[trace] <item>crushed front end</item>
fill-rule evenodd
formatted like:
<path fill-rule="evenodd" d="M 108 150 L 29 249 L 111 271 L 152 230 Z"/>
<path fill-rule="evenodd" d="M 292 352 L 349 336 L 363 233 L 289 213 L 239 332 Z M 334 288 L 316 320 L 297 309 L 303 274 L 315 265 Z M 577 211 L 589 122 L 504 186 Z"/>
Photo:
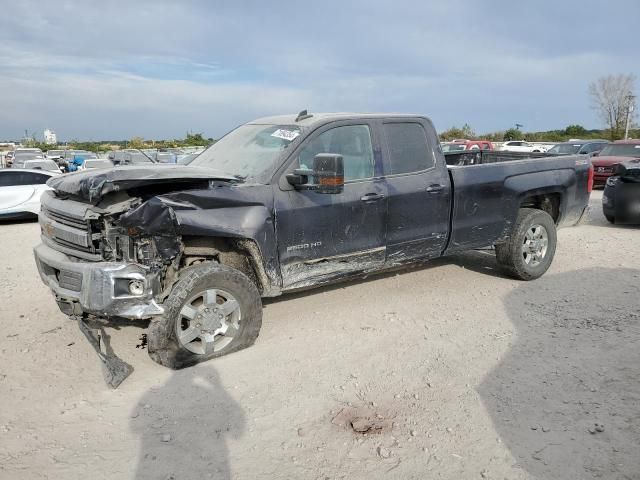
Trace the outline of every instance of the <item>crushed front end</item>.
<path fill-rule="evenodd" d="M 51 191 L 43 195 L 41 212 L 39 217 L 42 243 L 34 249 L 36 262 L 43 282 L 51 288 L 62 312 L 70 316 L 94 315 L 103 318 L 118 317 L 130 319 L 143 319 L 162 314 L 163 310 L 159 303 L 164 278 L 172 262 L 159 255 L 153 238 L 134 227 L 120 225 L 128 212 L 140 205 L 141 200 L 122 192 L 110 195 L 96 205 L 68 197 L 58 197 L 55 192 Z"/>

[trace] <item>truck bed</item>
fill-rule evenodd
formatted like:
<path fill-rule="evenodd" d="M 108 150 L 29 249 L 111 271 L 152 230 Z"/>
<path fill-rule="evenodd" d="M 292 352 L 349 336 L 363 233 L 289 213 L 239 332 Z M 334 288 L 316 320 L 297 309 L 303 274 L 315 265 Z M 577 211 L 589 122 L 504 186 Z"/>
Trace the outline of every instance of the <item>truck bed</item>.
<path fill-rule="evenodd" d="M 544 203 L 559 227 L 577 224 L 580 219 L 588 202 L 589 192 L 587 188 L 590 160 L 583 155 L 565 156 L 548 156 L 533 158 L 528 153 L 526 158 L 519 159 L 502 157 L 500 162 L 461 166 L 448 166 L 453 192 L 452 196 L 450 236 L 445 254 L 492 245 L 506 238 L 517 216 L 519 207 Z"/>

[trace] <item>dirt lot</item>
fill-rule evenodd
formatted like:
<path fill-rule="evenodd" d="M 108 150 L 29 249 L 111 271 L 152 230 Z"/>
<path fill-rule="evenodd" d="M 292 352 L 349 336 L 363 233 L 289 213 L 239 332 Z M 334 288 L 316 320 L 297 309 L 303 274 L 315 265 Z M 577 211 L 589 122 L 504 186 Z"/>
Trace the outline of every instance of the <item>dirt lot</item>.
<path fill-rule="evenodd" d="M 0 296 L 0 479 L 201 479 L 205 478 L 270 479 L 396 478 L 401 479 L 640 479 L 640 233 L 637 228 L 608 226 L 600 211 L 601 191 L 592 196 L 593 210 L 586 226 L 560 231 L 557 255 L 551 270 L 539 281 L 524 283 L 504 278 L 496 271 L 494 256 L 478 251 L 407 270 L 267 302 L 262 334 L 253 348 L 176 373 L 153 364 L 144 350 L 136 348 L 142 331 L 134 326 L 112 332 L 114 350 L 135 367 L 133 375 L 116 391 L 105 386 L 97 357 L 74 323 L 59 313 L 51 295 L 40 282 L 30 253 L 40 233 L 36 223 L 0 224 L 1 265 Z"/>

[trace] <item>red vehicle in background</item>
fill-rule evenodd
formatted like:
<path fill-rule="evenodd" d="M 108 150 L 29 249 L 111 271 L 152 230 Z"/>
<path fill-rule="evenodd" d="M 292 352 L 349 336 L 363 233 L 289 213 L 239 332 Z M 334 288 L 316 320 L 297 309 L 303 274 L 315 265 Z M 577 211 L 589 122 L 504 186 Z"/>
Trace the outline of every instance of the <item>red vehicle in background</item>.
<path fill-rule="evenodd" d="M 451 152 L 463 151 L 468 150 L 495 150 L 492 142 L 485 140 L 455 140 L 451 142 L 442 143 L 442 149 L 444 153 Z"/>
<path fill-rule="evenodd" d="M 640 158 L 640 140 L 619 140 L 605 146 L 598 155 L 591 158 L 594 169 L 594 187 L 604 187 L 608 178 L 613 175 L 616 165 L 631 158 Z"/>

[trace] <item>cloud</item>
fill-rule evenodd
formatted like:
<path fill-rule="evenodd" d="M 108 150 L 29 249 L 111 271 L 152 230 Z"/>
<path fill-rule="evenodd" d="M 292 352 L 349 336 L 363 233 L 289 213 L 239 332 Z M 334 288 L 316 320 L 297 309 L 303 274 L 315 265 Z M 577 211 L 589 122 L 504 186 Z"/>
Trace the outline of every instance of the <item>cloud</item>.
<path fill-rule="evenodd" d="M 238 1 L 217 5 L 204 1 L 155 1 L 51 2 L 24 0 L 16 4 L 11 15 L 0 18 L 0 89 L 3 98 L 0 113 L 0 138 L 18 138 L 25 129 L 54 128 L 61 138 L 101 139 L 140 136 L 154 138 L 182 136 L 188 129 L 216 137 L 238 124 L 258 116 L 309 109 L 315 111 L 395 111 L 423 113 L 431 116 L 439 129 L 468 122 L 478 131 L 505 129 L 517 122 L 529 129 L 559 128 L 574 123 L 597 127 L 598 121 L 588 105 L 587 83 L 603 74 L 626 72 L 640 74 L 640 66 L 634 61 L 635 19 L 640 18 L 640 5 L 634 0 L 612 1 L 609 7 L 625 14 L 605 18 L 586 2 L 540 2 L 519 5 L 500 1 L 478 2 L 455 0 L 445 3 L 402 1 L 381 5 L 365 1 L 312 3 L 306 4 Z"/>

